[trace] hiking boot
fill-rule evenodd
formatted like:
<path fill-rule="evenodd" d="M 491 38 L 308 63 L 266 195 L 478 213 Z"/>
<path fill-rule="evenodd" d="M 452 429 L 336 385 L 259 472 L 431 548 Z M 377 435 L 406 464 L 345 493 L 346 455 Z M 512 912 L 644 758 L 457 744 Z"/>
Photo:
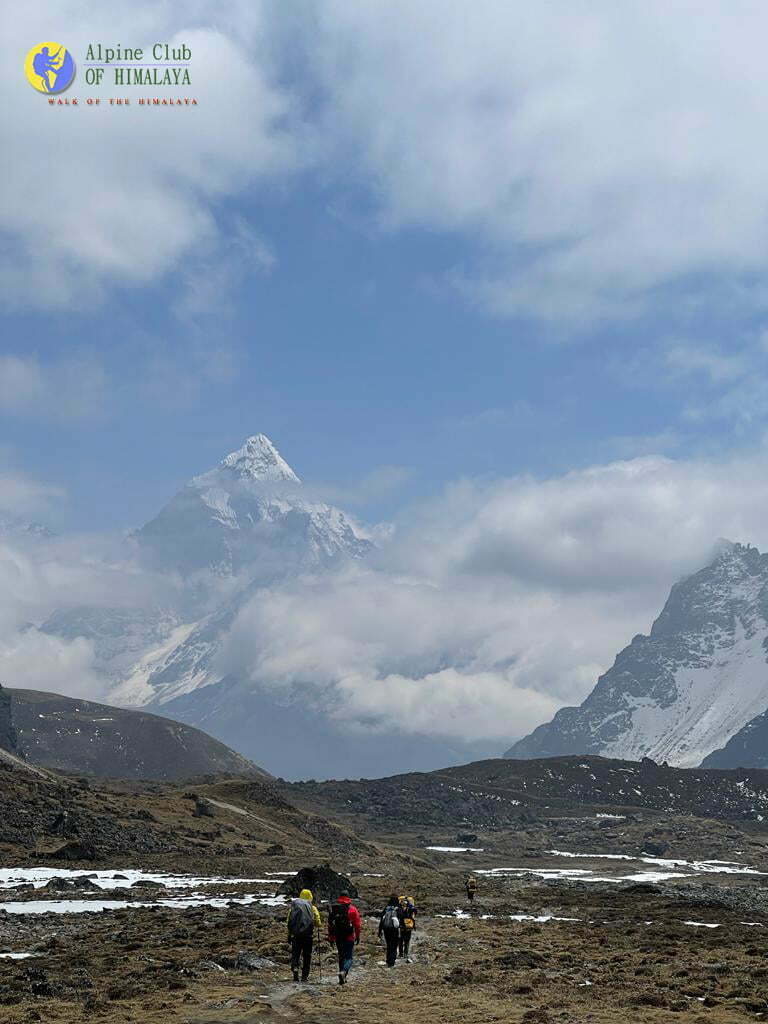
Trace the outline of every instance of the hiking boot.
<path fill-rule="evenodd" d="M 339 982 L 340 986 L 341 985 L 345 984 L 346 976 L 345 972 L 339 972 L 338 976 Z"/>
<path fill-rule="evenodd" d="M 299 974 L 298 970 L 293 970 L 293 981 L 298 983 L 299 979 Z"/>

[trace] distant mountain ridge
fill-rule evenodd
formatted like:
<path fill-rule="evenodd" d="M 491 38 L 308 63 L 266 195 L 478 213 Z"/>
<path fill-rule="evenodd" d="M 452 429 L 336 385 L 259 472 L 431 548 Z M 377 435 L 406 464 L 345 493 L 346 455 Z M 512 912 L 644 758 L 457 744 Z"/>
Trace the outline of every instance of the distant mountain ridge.
<path fill-rule="evenodd" d="M 675 584 L 649 635 L 637 635 L 613 663 L 580 707 L 560 709 L 553 719 L 513 745 L 505 756 L 520 759 L 588 753 L 632 760 L 645 756 L 682 767 L 694 767 L 731 740 L 762 717 L 768 708 L 768 556 L 748 545 L 725 543 L 708 566 Z M 720 759 L 706 765 L 726 767 Z M 761 734 L 768 737 L 768 725 Z"/>
<path fill-rule="evenodd" d="M 3 746 L 3 728 L 5 722 L 5 739 L 14 745 L 6 748 L 33 765 L 65 773 L 129 779 L 174 780 L 204 775 L 235 774 L 269 778 L 268 773 L 217 740 L 198 730 L 172 720 L 140 711 L 121 709 L 98 703 L 39 691 L 5 688 L 0 691 L 0 746 Z"/>

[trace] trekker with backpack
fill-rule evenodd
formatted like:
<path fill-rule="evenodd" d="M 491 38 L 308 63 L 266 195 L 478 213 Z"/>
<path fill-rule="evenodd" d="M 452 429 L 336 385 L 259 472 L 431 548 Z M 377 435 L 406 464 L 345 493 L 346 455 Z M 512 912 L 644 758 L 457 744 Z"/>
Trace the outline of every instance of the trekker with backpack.
<path fill-rule="evenodd" d="M 402 921 L 398 894 L 391 895 L 387 904 L 380 916 L 378 932 L 379 939 L 383 935 L 386 945 L 386 963 L 388 967 L 394 967 L 398 956 L 398 950 Z"/>
<path fill-rule="evenodd" d="M 401 958 L 409 958 L 409 950 L 412 934 L 415 929 L 416 908 L 411 896 L 401 896 L 399 900 L 401 924 L 400 930 L 398 951 Z"/>
<path fill-rule="evenodd" d="M 346 896 L 341 896 L 330 906 L 328 921 L 328 938 L 331 943 L 335 943 L 338 955 L 339 979 L 339 984 L 344 984 L 352 965 L 355 945 L 359 944 L 362 922 L 358 909 L 352 904 L 350 898 Z"/>
<path fill-rule="evenodd" d="M 303 889 L 299 897 L 292 900 L 287 918 L 288 942 L 291 948 L 291 964 L 294 983 L 299 981 L 299 963 L 302 967 L 301 982 L 308 982 L 312 957 L 314 929 L 322 926 L 319 912 L 313 903 L 313 894 L 309 889 Z"/>

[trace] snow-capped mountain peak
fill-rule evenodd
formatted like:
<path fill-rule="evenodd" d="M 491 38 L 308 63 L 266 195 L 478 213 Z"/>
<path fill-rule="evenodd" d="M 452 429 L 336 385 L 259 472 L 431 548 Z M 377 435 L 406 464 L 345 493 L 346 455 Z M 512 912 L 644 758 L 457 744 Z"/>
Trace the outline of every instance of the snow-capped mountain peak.
<path fill-rule="evenodd" d="M 225 475 L 239 481 L 275 482 L 279 481 L 296 484 L 301 482 L 299 477 L 282 457 L 270 439 L 265 434 L 257 434 L 248 438 L 239 449 L 227 455 L 215 470 L 194 479 L 193 483 L 204 481 L 213 474 L 220 476 Z"/>
<path fill-rule="evenodd" d="M 720 542 L 708 566 L 675 584 L 648 637 L 640 634 L 622 651 L 580 707 L 561 709 L 550 723 L 541 726 L 511 749 L 508 756 L 527 757 L 589 753 L 631 759 L 647 756 L 683 767 L 695 766 L 768 709 L 768 555 L 749 545 Z"/>
<path fill-rule="evenodd" d="M 171 569 L 185 576 L 211 569 L 216 576 L 239 576 L 244 570 L 252 580 L 270 580 L 365 554 L 372 545 L 340 510 L 308 498 L 297 475 L 266 436 L 260 433 L 248 438 L 240 449 L 227 455 L 215 468 L 191 479 L 153 519 L 134 534 L 141 551 L 154 568 Z"/>

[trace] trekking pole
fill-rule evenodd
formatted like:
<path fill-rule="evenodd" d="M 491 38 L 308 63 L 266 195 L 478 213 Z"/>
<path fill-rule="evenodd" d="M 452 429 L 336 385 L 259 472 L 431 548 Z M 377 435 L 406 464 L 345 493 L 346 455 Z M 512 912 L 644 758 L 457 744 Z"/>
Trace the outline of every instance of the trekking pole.
<path fill-rule="evenodd" d="M 318 930 L 317 943 L 316 942 L 317 950 L 318 983 L 321 986 L 322 984 L 322 922 L 321 926 Z"/>

